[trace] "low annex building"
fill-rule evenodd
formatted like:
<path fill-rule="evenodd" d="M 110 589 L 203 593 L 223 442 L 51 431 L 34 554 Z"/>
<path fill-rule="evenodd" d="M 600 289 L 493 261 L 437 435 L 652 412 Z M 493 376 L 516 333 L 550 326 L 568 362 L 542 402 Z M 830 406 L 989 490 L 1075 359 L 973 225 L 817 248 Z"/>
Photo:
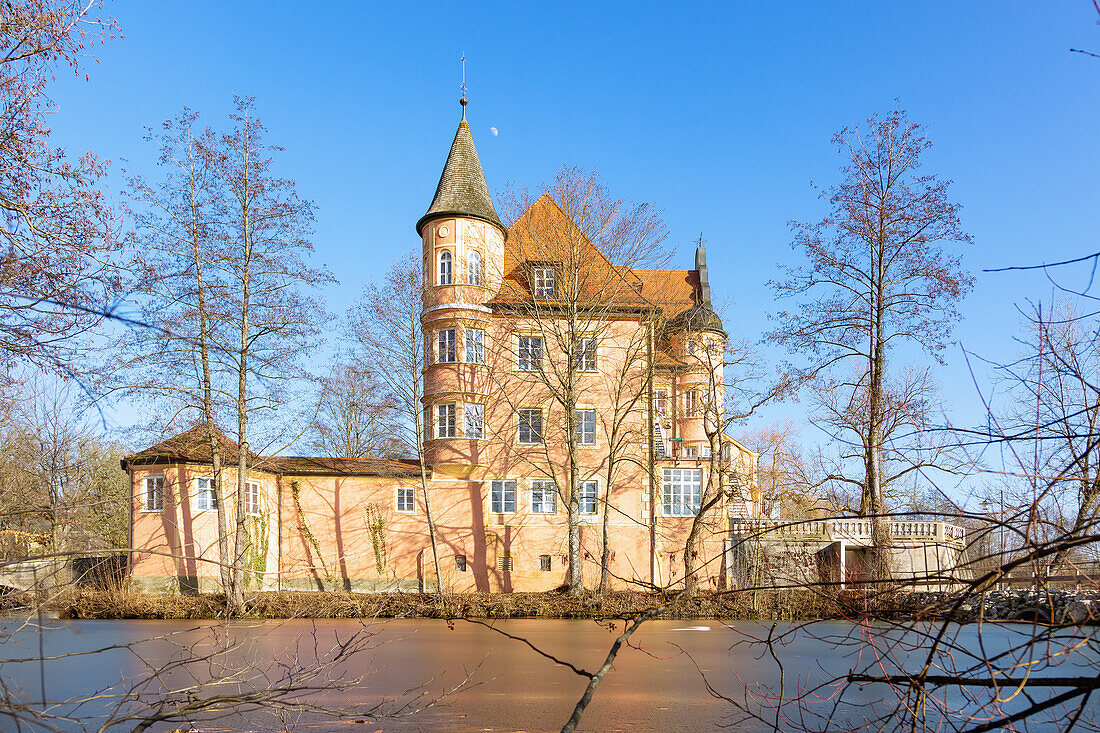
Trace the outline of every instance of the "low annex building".
<path fill-rule="evenodd" d="M 577 477 L 583 579 L 589 587 L 598 582 L 606 523 L 613 587 L 664 586 L 682 579 L 684 546 L 708 487 L 721 485 L 720 499 L 701 516 L 695 560 L 702 588 L 726 584 L 730 517 L 752 517 L 756 455 L 721 431 L 723 323 L 712 308 L 705 250 L 700 246 L 691 270 L 639 270 L 614 263 L 589 240 L 550 195 L 541 197 L 508 229 L 499 221 L 463 112 L 431 206 L 415 227 L 422 241 L 424 268 L 422 326 L 426 355 L 423 371 L 424 463 L 440 549 L 442 579 L 435 577 L 417 461 L 248 455 L 249 481 L 244 488 L 250 539 L 246 565 L 255 588 L 273 589 L 417 590 L 442 585 L 456 591 L 538 591 L 559 587 L 567 581 L 567 511 L 560 487 Z M 217 588 L 218 531 L 208 435 L 200 426 L 126 458 L 122 464 L 133 482 L 131 578 L 144 588 Z M 588 309 L 568 348 L 560 339 L 568 298 Z M 548 374 L 569 362 L 574 401 L 557 400 Z M 225 456 L 224 485 L 230 498 L 236 488 L 236 443 L 220 435 Z M 565 415 L 560 404 L 575 404 L 574 415 Z M 232 527 L 235 498 L 226 509 Z"/>

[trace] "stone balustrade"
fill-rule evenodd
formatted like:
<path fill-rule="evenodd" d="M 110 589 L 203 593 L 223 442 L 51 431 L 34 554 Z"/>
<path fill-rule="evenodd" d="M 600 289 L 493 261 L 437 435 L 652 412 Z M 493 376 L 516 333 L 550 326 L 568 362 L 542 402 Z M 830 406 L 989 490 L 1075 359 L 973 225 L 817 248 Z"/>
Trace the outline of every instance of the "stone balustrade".
<path fill-rule="evenodd" d="M 870 519 L 852 518 L 837 518 L 806 520 L 792 520 L 754 519 L 731 517 L 731 532 L 736 535 L 791 540 L 808 540 L 843 541 L 858 544 L 868 544 L 872 536 L 872 523 Z M 900 540 L 913 540 L 961 545 L 965 544 L 966 532 L 965 527 L 941 521 L 909 520 L 890 520 L 889 525 L 890 537 Z"/>

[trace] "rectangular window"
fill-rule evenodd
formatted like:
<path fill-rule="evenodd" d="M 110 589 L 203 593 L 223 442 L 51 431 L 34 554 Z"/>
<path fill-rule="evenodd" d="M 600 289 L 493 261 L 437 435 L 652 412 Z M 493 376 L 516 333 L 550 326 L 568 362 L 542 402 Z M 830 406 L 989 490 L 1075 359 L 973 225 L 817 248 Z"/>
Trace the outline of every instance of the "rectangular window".
<path fill-rule="evenodd" d="M 685 446 L 684 453 L 685 457 L 697 457 L 697 450 L 696 446 Z"/>
<path fill-rule="evenodd" d="M 579 338 L 577 342 L 575 350 L 576 368 L 579 372 L 597 372 L 597 343 L 595 338 Z"/>
<path fill-rule="evenodd" d="M 467 256 L 467 281 L 469 285 L 478 286 L 482 285 L 482 262 L 480 252 L 471 249 Z"/>
<path fill-rule="evenodd" d="M 491 513 L 497 514 L 516 513 L 516 481 L 491 481 Z"/>
<path fill-rule="evenodd" d="M 552 561 L 550 555 L 539 555 L 540 567 L 541 572 L 547 572 L 551 571 L 552 567 Z"/>
<path fill-rule="evenodd" d="M 598 484 L 596 480 L 586 480 L 579 483 L 580 495 L 579 510 L 581 514 L 585 514 L 592 515 L 597 513 L 597 488 Z"/>
<path fill-rule="evenodd" d="M 532 409 L 520 409 L 518 412 L 518 442 L 522 444 L 538 444 L 543 442 L 543 428 L 542 411 L 539 407 Z"/>
<path fill-rule="evenodd" d="M 685 417 L 693 417 L 697 416 L 698 402 L 697 390 L 692 389 L 687 391 L 684 396 L 685 400 Z"/>
<path fill-rule="evenodd" d="M 553 267 L 535 267 L 531 269 L 534 288 L 534 298 L 555 298 L 555 271 Z"/>
<path fill-rule="evenodd" d="M 456 330 L 452 328 L 438 331 L 437 336 L 437 362 L 442 363 L 449 363 L 456 362 L 457 358 L 456 351 Z"/>
<path fill-rule="evenodd" d="M 696 516 L 700 508 L 702 495 L 702 469 L 665 468 L 663 472 L 662 481 L 662 508 L 665 516 L 682 517 Z"/>
<path fill-rule="evenodd" d="M 686 342 L 686 351 L 689 356 L 694 356 L 696 352 L 696 346 L 694 341 L 690 340 Z"/>
<path fill-rule="evenodd" d="M 514 568 L 514 561 L 512 555 L 504 555 L 498 559 L 498 569 L 503 572 L 511 572 Z"/>
<path fill-rule="evenodd" d="M 212 478 L 197 478 L 198 492 L 196 496 L 196 508 L 201 511 L 217 509 L 217 499 Z"/>
<path fill-rule="evenodd" d="M 143 504 L 144 511 L 161 511 L 164 507 L 164 476 L 152 476 L 144 479 Z"/>
<path fill-rule="evenodd" d="M 465 359 L 467 363 L 481 364 L 485 364 L 484 339 L 484 331 L 480 329 L 473 329 L 467 328 L 465 331 Z"/>
<path fill-rule="evenodd" d="M 474 439 L 482 439 L 484 436 L 484 405 L 475 403 L 466 403 L 464 407 L 464 437 Z"/>
<path fill-rule="evenodd" d="M 244 506 L 245 513 L 249 515 L 258 515 L 260 512 L 260 483 L 250 481 L 245 483 Z"/>
<path fill-rule="evenodd" d="M 556 486 L 554 482 L 550 480 L 535 480 L 531 482 L 531 512 L 534 514 L 556 514 Z"/>
<path fill-rule="evenodd" d="M 543 346 L 543 341 L 542 337 L 534 336 L 519 336 L 518 341 L 517 368 L 520 370 L 535 371 L 539 370 L 541 366 Z"/>
<path fill-rule="evenodd" d="M 596 441 L 595 434 L 596 429 L 595 410 L 585 409 L 575 411 L 575 416 L 577 436 L 577 441 L 579 445 L 595 445 Z"/>
<path fill-rule="evenodd" d="M 432 434 L 433 412 L 432 408 L 430 406 L 424 408 L 423 423 L 423 440 L 427 441 L 432 439 Z"/>
<path fill-rule="evenodd" d="M 437 438 L 452 438 L 456 437 L 456 403 L 441 404 L 436 406 L 437 412 L 436 428 L 435 433 Z"/>
<path fill-rule="evenodd" d="M 410 487 L 396 487 L 396 511 L 404 513 L 413 513 L 415 510 L 415 495 L 414 488 Z"/>
<path fill-rule="evenodd" d="M 467 568 L 467 560 L 465 555 L 455 555 L 455 570 L 458 572 L 466 572 Z"/>
<path fill-rule="evenodd" d="M 654 396 L 655 408 L 658 415 L 667 417 L 667 401 L 668 395 L 667 391 L 663 389 L 655 390 Z"/>

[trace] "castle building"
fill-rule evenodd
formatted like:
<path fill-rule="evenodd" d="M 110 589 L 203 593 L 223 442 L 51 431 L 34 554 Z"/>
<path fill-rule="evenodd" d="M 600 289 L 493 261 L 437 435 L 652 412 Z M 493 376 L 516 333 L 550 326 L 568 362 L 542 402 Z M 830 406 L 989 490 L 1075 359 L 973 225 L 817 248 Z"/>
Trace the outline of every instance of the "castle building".
<path fill-rule="evenodd" d="M 592 588 L 600 579 L 605 547 L 612 588 L 667 586 L 683 580 L 685 552 L 690 552 L 701 588 L 726 584 L 730 518 L 752 516 L 756 455 L 724 433 L 722 414 L 722 356 L 727 333 L 712 305 L 704 248 L 697 249 L 694 270 L 634 269 L 612 241 L 593 242 L 569 205 L 544 194 L 507 228 L 498 216 L 475 149 L 464 110 L 433 199 L 415 226 L 423 251 L 423 451 L 426 492 L 417 461 L 250 455 L 244 502 L 251 540 L 246 562 L 253 587 L 267 589 L 417 590 L 442 586 L 455 591 L 540 591 L 568 582 L 571 516 L 583 583 Z M 217 521 L 208 435 L 198 427 L 123 459 L 133 488 L 131 573 L 135 583 L 148 588 L 212 589 L 218 587 Z M 425 492 L 436 524 L 441 576 L 436 578 L 426 518 Z M 219 435 L 226 461 L 236 461 L 237 445 Z M 227 495 L 236 489 L 236 467 L 224 471 Z"/>

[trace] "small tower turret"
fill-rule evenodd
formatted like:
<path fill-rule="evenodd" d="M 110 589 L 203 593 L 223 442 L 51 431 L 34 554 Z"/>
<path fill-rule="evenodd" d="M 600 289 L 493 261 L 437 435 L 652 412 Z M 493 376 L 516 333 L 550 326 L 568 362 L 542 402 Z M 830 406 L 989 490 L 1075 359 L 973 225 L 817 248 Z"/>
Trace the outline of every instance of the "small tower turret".
<path fill-rule="evenodd" d="M 507 232 L 496 211 L 487 186 L 465 114 L 467 101 L 463 92 L 462 116 L 431 205 L 415 226 L 422 239 L 424 266 L 423 308 L 421 322 L 425 345 L 424 392 L 423 400 L 426 430 L 425 461 L 445 474 L 448 465 L 469 464 L 470 456 L 476 454 L 476 441 L 487 438 L 474 427 L 484 424 L 491 381 L 489 374 L 491 312 L 485 304 L 499 292 L 504 260 L 504 243 Z"/>

